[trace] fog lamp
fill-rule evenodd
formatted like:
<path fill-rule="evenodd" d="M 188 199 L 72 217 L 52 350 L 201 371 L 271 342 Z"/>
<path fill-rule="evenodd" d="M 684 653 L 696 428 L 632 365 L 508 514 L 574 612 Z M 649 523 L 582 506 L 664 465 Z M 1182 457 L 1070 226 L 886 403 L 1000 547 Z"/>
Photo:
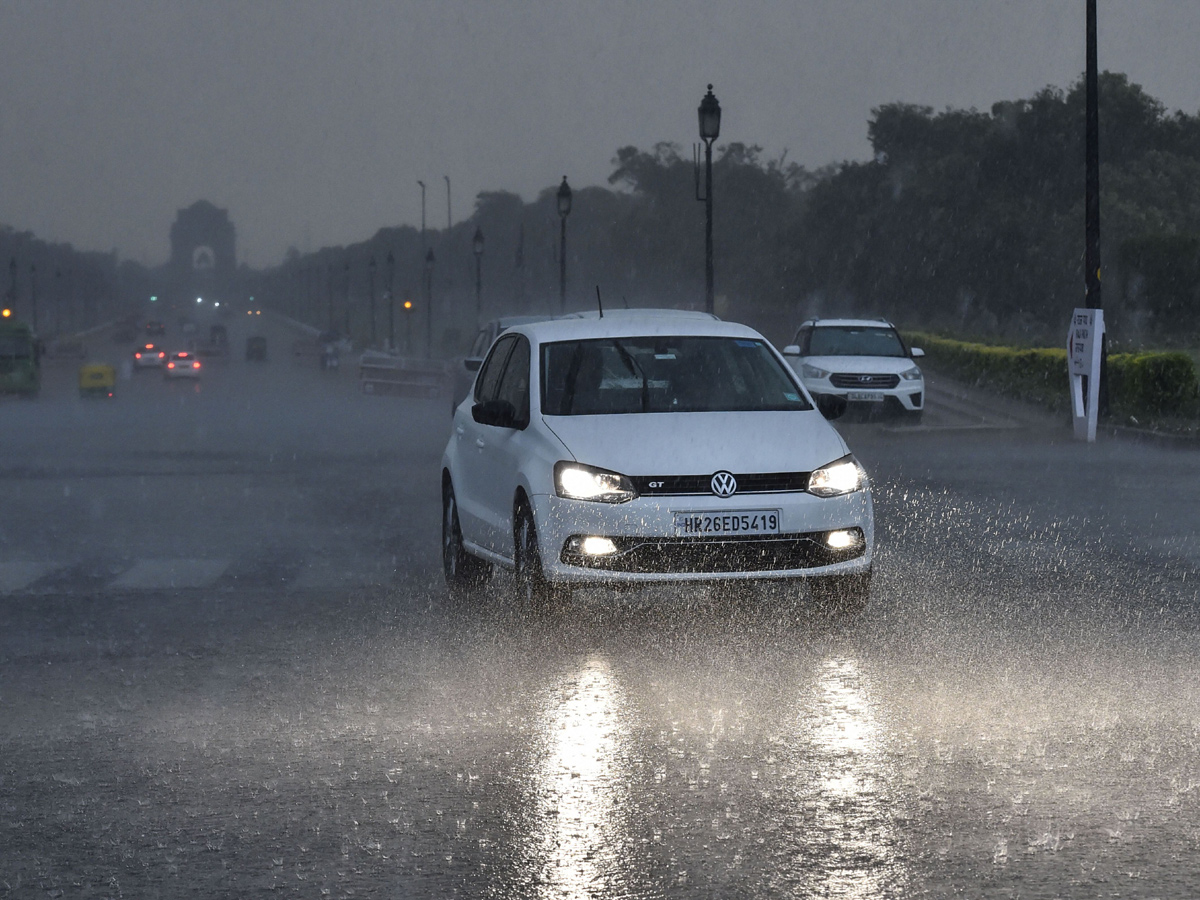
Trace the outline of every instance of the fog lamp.
<path fill-rule="evenodd" d="M 836 550 L 846 549 L 856 545 L 860 539 L 856 531 L 843 529 L 830 532 L 827 534 L 826 539 L 827 546 Z"/>
<path fill-rule="evenodd" d="M 610 555 L 617 552 L 617 548 L 614 542 L 610 538 L 595 536 L 589 536 L 582 539 L 580 545 L 580 549 L 583 554 L 593 556 L 599 556 Z"/>

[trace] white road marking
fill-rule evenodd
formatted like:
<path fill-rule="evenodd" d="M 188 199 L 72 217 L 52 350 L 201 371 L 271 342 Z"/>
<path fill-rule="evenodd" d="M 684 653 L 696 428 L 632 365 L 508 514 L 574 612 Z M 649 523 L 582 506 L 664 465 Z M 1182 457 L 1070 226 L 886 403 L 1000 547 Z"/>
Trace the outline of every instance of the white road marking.
<path fill-rule="evenodd" d="M 0 594 L 19 591 L 41 578 L 48 573 L 59 567 L 59 563 L 11 561 L 13 562 L 0 562 Z"/>
<path fill-rule="evenodd" d="M 134 566 L 106 585 L 111 589 L 134 589 L 193 588 L 205 587 L 220 577 L 229 566 L 230 560 L 190 559 L 150 559 L 137 561 Z"/>
<path fill-rule="evenodd" d="M 391 580 L 395 568 L 392 557 L 373 559 L 356 559 L 348 561 L 342 561 L 321 559 L 308 561 L 287 587 L 294 590 L 325 590 L 387 584 Z"/>

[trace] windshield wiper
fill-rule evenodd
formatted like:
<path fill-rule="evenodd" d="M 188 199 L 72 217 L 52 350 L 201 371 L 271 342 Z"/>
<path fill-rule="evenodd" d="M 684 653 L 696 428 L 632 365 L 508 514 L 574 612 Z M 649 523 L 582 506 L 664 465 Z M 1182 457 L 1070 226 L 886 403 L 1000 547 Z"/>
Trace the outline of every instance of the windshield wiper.
<path fill-rule="evenodd" d="M 612 340 L 611 342 L 622 358 L 632 375 L 641 379 L 641 412 L 648 413 L 649 400 L 648 379 L 632 355 L 616 340 Z"/>

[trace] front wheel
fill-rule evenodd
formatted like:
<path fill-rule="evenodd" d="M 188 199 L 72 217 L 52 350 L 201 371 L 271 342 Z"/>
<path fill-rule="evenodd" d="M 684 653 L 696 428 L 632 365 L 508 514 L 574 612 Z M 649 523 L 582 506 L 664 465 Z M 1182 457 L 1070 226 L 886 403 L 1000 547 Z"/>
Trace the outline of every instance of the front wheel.
<path fill-rule="evenodd" d="M 817 605 L 830 612 L 853 614 L 861 613 L 868 603 L 872 574 L 870 570 L 865 572 L 851 575 L 825 576 L 808 579 L 809 595 Z"/>
<path fill-rule="evenodd" d="M 563 596 L 564 590 L 546 580 L 543 571 L 534 516 L 526 500 L 521 499 L 514 510 L 514 583 L 516 598 L 522 609 L 533 612 L 545 612 Z"/>
<path fill-rule="evenodd" d="M 442 544 L 443 567 L 446 584 L 452 596 L 457 599 L 464 599 L 479 591 L 491 575 L 492 569 L 491 564 L 470 554 L 464 547 L 456 500 L 452 486 L 448 482 L 443 488 L 443 527 Z"/>

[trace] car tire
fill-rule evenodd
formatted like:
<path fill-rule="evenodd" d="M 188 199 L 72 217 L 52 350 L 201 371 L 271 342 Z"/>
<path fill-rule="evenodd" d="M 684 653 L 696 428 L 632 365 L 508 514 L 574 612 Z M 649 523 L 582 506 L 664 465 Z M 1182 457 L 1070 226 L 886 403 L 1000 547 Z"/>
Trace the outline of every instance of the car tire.
<path fill-rule="evenodd" d="M 514 592 L 517 603 L 524 612 L 539 614 L 547 612 L 565 596 L 565 590 L 546 580 L 543 571 L 534 516 L 527 500 L 522 497 L 515 506 L 513 521 L 514 557 Z"/>
<path fill-rule="evenodd" d="M 472 555 L 465 548 L 457 509 L 457 504 L 452 485 L 447 481 L 443 488 L 442 546 L 443 568 L 446 583 L 452 597 L 456 599 L 466 599 L 477 593 L 489 579 L 492 571 L 491 564 Z"/>
<path fill-rule="evenodd" d="M 814 603 L 827 612 L 854 615 L 862 612 L 867 606 L 873 572 L 869 570 L 863 573 L 848 575 L 815 577 L 808 579 L 809 594 Z"/>

